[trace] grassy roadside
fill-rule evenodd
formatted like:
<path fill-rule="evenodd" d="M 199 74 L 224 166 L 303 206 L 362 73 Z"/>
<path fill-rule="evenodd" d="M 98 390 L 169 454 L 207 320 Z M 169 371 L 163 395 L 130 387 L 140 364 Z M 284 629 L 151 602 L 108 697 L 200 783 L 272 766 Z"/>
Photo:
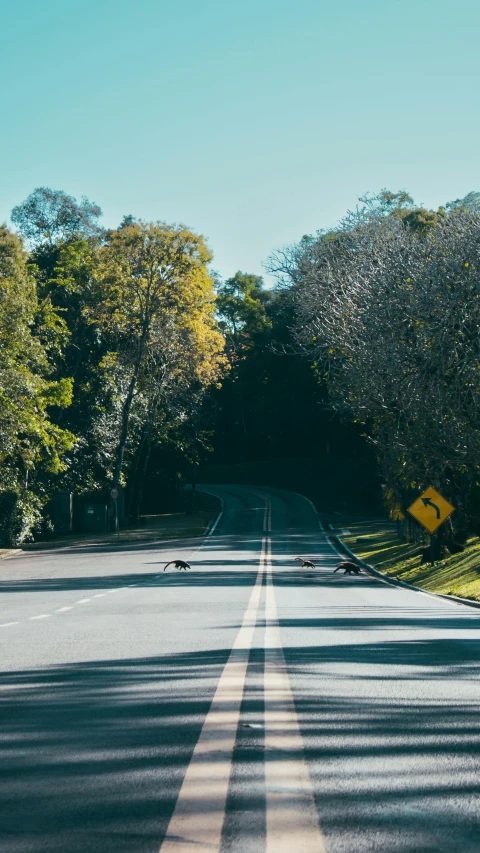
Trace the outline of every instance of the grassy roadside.
<path fill-rule="evenodd" d="M 17 548 L 14 548 L 10 549 L 6 548 L 4 549 L 0 549 L 0 561 L 3 560 L 7 559 L 11 557 L 20 552 L 21 549 Z"/>
<path fill-rule="evenodd" d="M 426 565 L 420 566 L 419 545 L 402 541 L 397 535 L 395 525 L 387 523 L 362 521 L 348 525 L 348 532 L 343 528 L 338 527 L 334 531 L 357 556 L 384 574 L 433 592 L 480 601 L 480 537 L 475 537 L 469 539 L 463 552 L 437 562 L 434 566 Z"/>
<path fill-rule="evenodd" d="M 119 534 L 113 533 L 96 533 L 73 534 L 39 542 L 23 544 L 23 550 L 41 550 L 61 547 L 92 544 L 122 544 L 181 538 L 191 538 L 203 535 L 214 519 L 218 515 L 218 511 L 206 510 L 188 514 L 178 513 L 144 516 L 140 518 L 138 523 L 133 526 L 121 529 Z"/>

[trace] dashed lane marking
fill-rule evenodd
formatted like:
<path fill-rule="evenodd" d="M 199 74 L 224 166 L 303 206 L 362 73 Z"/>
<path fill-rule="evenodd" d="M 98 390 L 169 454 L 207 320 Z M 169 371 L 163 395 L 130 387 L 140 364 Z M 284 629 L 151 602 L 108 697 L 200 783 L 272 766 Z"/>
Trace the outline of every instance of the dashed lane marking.
<path fill-rule="evenodd" d="M 65 606 L 55 609 L 54 613 L 64 613 L 73 610 L 75 605 L 84 604 L 91 602 L 93 598 L 98 598 L 103 597 L 109 593 L 117 592 L 128 587 L 139 586 L 138 584 L 131 584 L 127 586 L 118 588 L 102 593 L 95 594 L 90 598 L 84 598 L 79 600 L 73 605 L 69 606 Z M 29 621 L 34 621 L 49 618 L 51 614 L 41 614 L 29 617 L 28 618 Z M 0 628 L 5 628 L 14 626 L 20 624 L 20 621 L 10 621 L 12 622 L 0 623 Z"/>
<path fill-rule="evenodd" d="M 106 597 L 106 595 L 115 593 L 127 588 L 141 587 L 149 581 L 131 584 L 99 593 L 95 594 L 90 598 L 81 599 L 71 606 L 67 606 L 55 609 L 54 613 L 63 613 L 72 610 L 75 605 L 89 603 L 94 598 Z M 269 500 L 262 495 L 262 499 L 265 500 L 264 523 L 264 531 L 271 530 L 271 504 Z M 0 623 L 0 628 L 5 627 L 12 627 L 21 623 L 22 620 Z M 223 510 L 217 517 L 213 526 L 207 535 L 211 536 L 214 531 L 223 514 Z M 40 614 L 35 616 L 29 617 L 27 621 L 32 620 L 40 620 L 45 618 L 49 618 L 50 614 Z M 195 550 L 195 553 L 210 544 L 207 537 Z M 158 580 L 163 577 L 163 572 L 154 576 L 153 580 Z"/>
<path fill-rule="evenodd" d="M 102 593 L 93 594 L 92 598 L 83 598 L 74 603 L 74 605 L 61 607 L 54 610 L 55 613 L 62 613 L 73 610 L 76 605 L 89 603 L 94 598 L 104 597 L 108 594 L 118 592 L 124 589 L 141 586 L 143 584 L 130 584 L 123 587 L 116 588 Z M 50 617 L 51 614 L 40 614 L 34 616 L 28 617 L 28 620 L 32 621 L 45 619 Z M 10 621 L 12 622 L 0 623 L 0 628 L 5 628 L 14 626 L 20 624 L 20 621 Z"/>

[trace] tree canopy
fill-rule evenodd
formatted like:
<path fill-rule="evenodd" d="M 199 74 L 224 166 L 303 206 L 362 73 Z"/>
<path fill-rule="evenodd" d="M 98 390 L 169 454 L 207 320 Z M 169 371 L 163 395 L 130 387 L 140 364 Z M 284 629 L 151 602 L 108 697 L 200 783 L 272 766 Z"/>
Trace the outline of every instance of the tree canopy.
<path fill-rule="evenodd" d="M 102 213 L 101 208 L 83 196 L 79 204 L 75 198 L 59 190 L 55 190 L 45 187 L 39 187 L 32 192 L 26 200 L 12 210 L 11 220 L 18 228 L 20 235 L 35 245 L 44 243 L 51 247 L 60 241 L 80 236 L 86 237 L 97 236 L 100 231 L 98 220 Z"/>
<path fill-rule="evenodd" d="M 212 256 L 203 237 L 185 226 L 124 216 L 117 229 L 100 228 L 100 207 L 84 198 L 79 202 L 64 192 L 39 187 L 11 213 L 19 235 L 0 227 L 0 539 L 19 542 L 37 525 L 50 497 L 58 490 L 108 497 L 111 488 L 126 487 L 128 514 L 136 516 L 161 477 L 165 488 L 193 473 L 209 454 L 215 477 L 248 477 L 301 491 L 321 502 L 379 511 L 381 480 L 388 510 L 400 515 L 420 488 L 432 483 L 456 503 L 455 527 L 480 529 L 480 316 L 479 312 L 480 194 L 474 191 L 433 211 L 418 205 L 406 190 L 365 195 L 335 228 L 307 236 L 275 253 L 267 264 L 278 285 L 268 289 L 260 276 L 240 271 L 224 281 L 210 273 Z"/>
<path fill-rule="evenodd" d="M 431 483 L 447 492 L 458 508 L 458 524 L 467 523 L 476 511 L 480 452 L 480 330 L 479 296 L 480 220 L 478 205 L 456 203 L 436 213 L 413 207 L 412 199 L 384 193 L 350 215 L 335 231 L 321 235 L 282 258 L 295 286 L 296 321 L 294 331 L 297 347 L 314 361 L 321 379 L 329 384 L 331 402 L 365 426 L 366 435 L 374 443 L 391 504 L 404 510 L 416 489 Z"/>

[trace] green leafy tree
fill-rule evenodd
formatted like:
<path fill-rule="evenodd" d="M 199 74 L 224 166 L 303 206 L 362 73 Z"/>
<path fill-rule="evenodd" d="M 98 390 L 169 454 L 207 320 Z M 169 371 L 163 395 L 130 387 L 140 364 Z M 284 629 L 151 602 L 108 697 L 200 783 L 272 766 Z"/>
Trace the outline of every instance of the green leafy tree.
<path fill-rule="evenodd" d="M 118 389 L 118 429 L 111 485 L 118 487 L 122 480 L 125 454 L 135 407 L 143 408 L 142 422 L 156 398 L 160 400 L 169 385 L 205 386 L 218 381 L 223 365 L 223 339 L 215 324 L 213 283 L 208 273 L 207 265 L 211 257 L 202 238 L 185 228 L 159 223 L 136 222 L 111 233 L 105 246 L 100 248 L 96 261 L 97 302 L 88 313 L 91 320 L 109 340 L 109 351 L 103 361 Z"/>
<path fill-rule="evenodd" d="M 95 241 L 79 240 L 56 246 L 54 270 L 49 274 L 50 255 L 47 268 L 43 264 L 45 254 L 36 250 L 32 257 L 35 262 L 31 267 L 37 279 L 39 292 L 45 301 L 49 301 L 61 317 L 68 334 L 52 350 L 50 358 L 54 377 L 59 379 L 64 376 L 70 376 L 74 383 L 74 395 L 70 407 L 55 410 L 55 420 L 58 425 L 68 429 L 76 435 L 76 442 L 67 457 L 67 466 L 58 481 L 58 486 L 66 490 L 81 493 L 104 490 L 111 466 L 116 430 L 117 412 L 116 389 L 108 370 L 109 337 L 90 319 L 100 298 L 95 274 L 98 245 Z"/>
<path fill-rule="evenodd" d="M 39 187 L 32 192 L 24 202 L 12 209 L 11 220 L 18 228 L 20 235 L 27 240 L 34 246 L 45 245 L 51 248 L 58 244 L 79 236 L 86 237 L 99 235 L 100 230 L 98 220 L 102 213 L 101 208 L 84 197 L 79 204 L 74 198 L 59 190 L 55 190 L 45 187 Z"/>
<path fill-rule="evenodd" d="M 0 490 L 23 496 L 23 504 L 31 509 L 33 505 L 27 490 L 41 480 L 41 473 L 58 474 L 64 467 L 64 454 L 72 447 L 74 436 L 53 423 L 49 415 L 52 408 L 69 406 L 72 396 L 72 380 L 66 376 L 56 381 L 51 378 L 52 368 L 49 358 L 49 350 L 65 331 L 62 321 L 49 302 L 39 303 L 34 279 L 29 270 L 26 257 L 20 239 L 2 226 L 0 232 Z M 21 522 L 18 534 L 20 538 L 27 534 L 29 526 Z M 31 521 L 35 521 L 36 516 L 34 511 Z"/>
<path fill-rule="evenodd" d="M 267 307 L 271 299 L 271 293 L 264 289 L 262 277 L 243 273 L 239 271 L 232 277 L 218 285 L 216 306 L 220 327 L 225 335 L 229 352 L 232 359 L 236 356 L 241 357 L 242 352 L 253 344 L 256 335 L 260 335 L 272 325 L 267 312 Z"/>

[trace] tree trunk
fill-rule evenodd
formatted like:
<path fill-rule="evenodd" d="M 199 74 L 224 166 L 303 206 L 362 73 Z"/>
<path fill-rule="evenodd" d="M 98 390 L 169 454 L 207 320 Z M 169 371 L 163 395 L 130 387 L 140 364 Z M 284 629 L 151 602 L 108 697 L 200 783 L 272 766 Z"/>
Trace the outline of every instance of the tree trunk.
<path fill-rule="evenodd" d="M 148 426 L 147 420 L 143 427 L 142 432 L 133 467 L 130 473 L 128 484 L 129 484 L 129 493 L 127 514 L 129 518 L 135 518 L 134 506 L 136 502 L 136 496 L 138 491 L 138 487 L 140 467 L 144 449 L 147 438 Z"/>
<path fill-rule="evenodd" d="M 143 489 L 151 451 L 151 440 L 152 424 L 150 424 L 150 428 L 147 435 L 146 444 L 146 449 L 142 466 L 141 466 L 137 489 L 136 492 L 136 502 L 135 517 L 138 518 L 141 506 L 143 495 Z"/>
<path fill-rule="evenodd" d="M 123 464 L 125 450 L 128 434 L 129 418 L 135 391 L 139 375 L 148 332 L 148 324 L 144 324 L 142 335 L 139 342 L 137 355 L 126 398 L 122 407 L 121 423 L 119 439 L 116 450 L 114 472 L 112 488 L 118 489 L 119 487 Z M 118 526 L 118 520 L 116 520 L 116 529 Z"/>
<path fill-rule="evenodd" d="M 150 402 L 146 419 L 142 430 L 142 434 L 136 458 L 132 479 L 132 487 L 129 498 L 129 514 L 134 520 L 138 519 L 143 492 L 143 488 L 149 460 L 151 452 L 151 439 L 155 417 L 157 402 L 154 400 Z"/>

